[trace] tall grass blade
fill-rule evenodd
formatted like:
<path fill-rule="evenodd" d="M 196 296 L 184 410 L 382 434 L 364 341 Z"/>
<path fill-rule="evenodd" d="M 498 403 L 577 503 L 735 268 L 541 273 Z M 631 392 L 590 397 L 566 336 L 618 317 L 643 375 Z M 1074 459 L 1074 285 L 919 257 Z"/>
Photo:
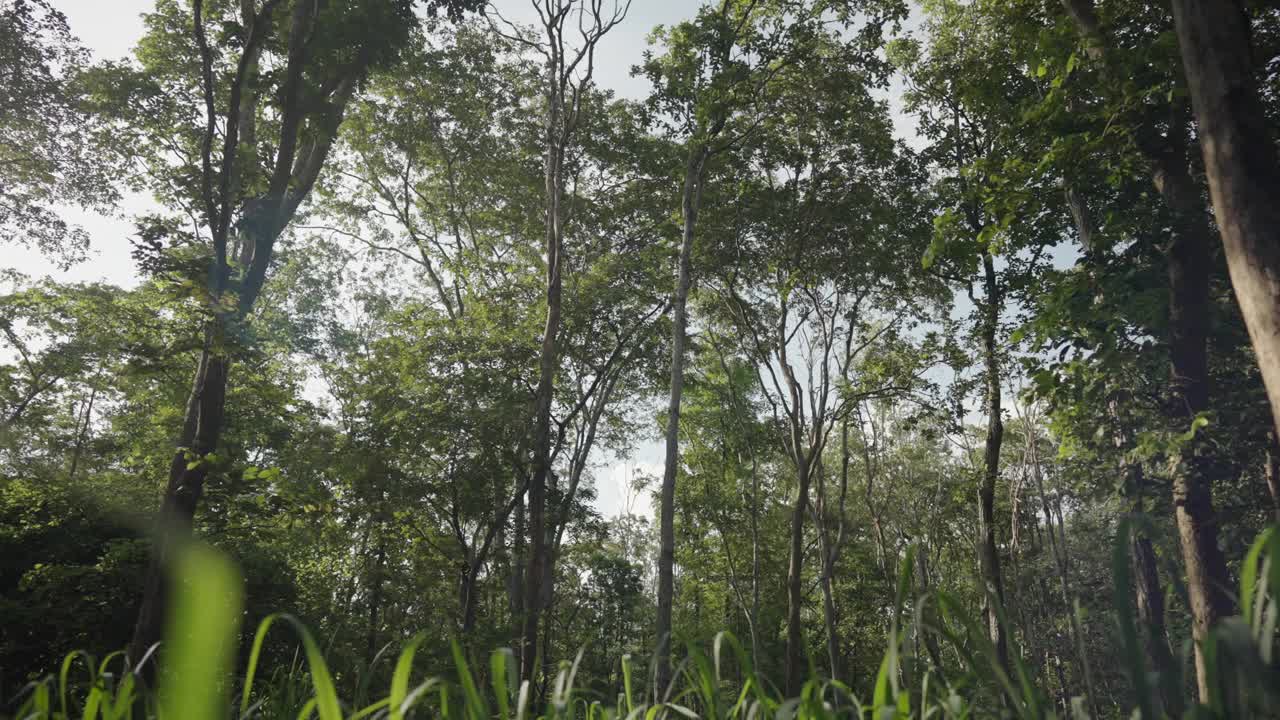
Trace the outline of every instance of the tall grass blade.
<path fill-rule="evenodd" d="M 627 717 L 630 717 L 635 709 L 632 676 L 632 658 L 629 653 L 623 655 L 621 659 L 621 664 L 624 686 L 625 704 Z"/>
<path fill-rule="evenodd" d="M 464 714 L 472 720 L 487 720 L 490 716 L 488 704 L 478 689 L 460 645 L 456 639 L 452 639 L 450 644 L 453 658 L 458 675 L 460 685 L 463 691 L 463 704 Z"/>
<path fill-rule="evenodd" d="M 425 641 L 425 635 L 420 633 L 412 638 L 405 646 L 398 657 L 393 673 L 389 697 L 389 716 L 391 720 L 403 720 L 404 704 L 408 693 L 409 681 L 414 657 L 418 648 Z"/>
<path fill-rule="evenodd" d="M 242 579 L 234 564 L 225 556 L 206 546 L 192 545 L 180 549 L 175 560 L 171 596 L 173 600 L 166 635 L 164 671 L 160 677 L 159 716 L 161 720 L 224 720 L 227 714 L 226 682 L 231 672 L 243 603 Z"/>
<path fill-rule="evenodd" d="M 282 620 L 292 627 L 301 640 L 309 669 L 315 694 L 316 708 L 322 720 L 342 720 L 342 713 L 335 686 L 319 647 L 311 634 L 302 623 L 291 615 L 278 613 L 269 616 L 261 622 L 255 635 L 242 692 L 241 709 L 242 714 L 247 711 L 260 654 L 267 632 L 277 620 Z"/>
<path fill-rule="evenodd" d="M 490 680 L 493 688 L 498 711 L 498 719 L 503 720 L 510 720 L 510 706 L 511 696 L 517 691 L 518 679 L 515 664 L 514 652 L 508 648 L 502 648 L 492 653 L 490 659 Z"/>

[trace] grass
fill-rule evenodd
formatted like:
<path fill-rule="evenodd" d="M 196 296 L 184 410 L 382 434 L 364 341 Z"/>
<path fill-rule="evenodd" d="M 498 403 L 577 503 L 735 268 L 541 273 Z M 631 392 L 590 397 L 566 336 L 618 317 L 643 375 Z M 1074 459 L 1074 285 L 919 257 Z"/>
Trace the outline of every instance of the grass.
<path fill-rule="evenodd" d="M 456 641 L 452 646 L 453 667 L 448 674 L 414 679 L 414 657 L 427 638 L 420 634 L 401 647 L 385 696 L 370 701 L 367 687 L 356 701 L 343 702 L 317 642 L 304 625 L 288 615 L 270 616 L 258 627 L 233 708 L 230 679 L 242 602 L 242 582 L 232 563 L 211 549 L 195 546 L 183 553 L 176 569 L 175 610 L 166 637 L 167 651 L 157 694 L 145 693 L 118 651 L 99 662 L 82 650 L 67 655 L 57 674 L 29 684 L 17 701 L 14 718 L 38 720 L 210 720 L 264 718 L 337 720 L 430 718 L 456 720 L 655 720 L 660 717 L 728 720 L 923 719 L 1006 717 L 1034 720 L 1058 717 L 1055 706 L 1013 646 L 1009 668 L 1002 667 L 981 626 L 955 598 L 940 592 L 925 598 L 911 598 L 912 551 L 902 563 L 886 650 L 869 703 L 862 703 L 845 684 L 818 678 L 810 679 L 798 697 L 784 698 L 753 672 L 749 655 L 730 633 L 717 634 L 707 651 L 691 646 L 663 703 L 651 703 L 638 692 L 632 659 L 622 658 L 623 692 L 609 704 L 574 692 L 579 659 L 563 663 L 549 685 L 545 701 L 535 706 L 529 684 L 519 682 L 514 656 L 508 648 L 493 652 L 484 678 L 478 678 Z M 1258 538 L 1243 562 L 1239 591 L 1241 615 L 1222 622 L 1204 646 L 1211 684 L 1207 703 L 1188 703 L 1187 718 L 1280 717 L 1280 671 L 1275 654 L 1280 576 L 1280 531 L 1273 527 Z M 1129 520 L 1121 524 L 1113 559 L 1115 621 L 1123 646 L 1121 661 L 1133 687 L 1129 717 L 1159 718 L 1158 687 L 1175 679 L 1154 677 L 1142 653 L 1129 587 Z M 264 683 L 258 680 L 258 666 L 265 637 L 276 626 L 286 626 L 299 639 L 305 663 L 277 671 Z M 952 646 L 965 665 L 946 674 L 908 661 L 908 639 L 929 632 Z M 1086 698 L 1074 698 L 1069 714 L 1076 719 L 1088 717 Z"/>

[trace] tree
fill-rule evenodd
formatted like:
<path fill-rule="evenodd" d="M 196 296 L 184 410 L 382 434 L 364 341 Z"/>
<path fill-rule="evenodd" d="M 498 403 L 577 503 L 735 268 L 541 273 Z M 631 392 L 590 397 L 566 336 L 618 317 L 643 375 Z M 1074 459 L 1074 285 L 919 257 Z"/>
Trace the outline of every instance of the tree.
<path fill-rule="evenodd" d="M 1169 294 L 1168 319 L 1171 382 L 1174 395 L 1167 411 L 1193 431 L 1206 421 L 1201 416 L 1210 410 L 1208 360 L 1211 230 L 1200 189 L 1189 172 L 1189 134 L 1187 101 L 1171 92 L 1168 101 L 1152 107 L 1141 105 L 1124 115 L 1132 142 L 1148 166 L 1152 183 L 1169 211 L 1172 228 L 1166 250 Z M 1230 611 L 1226 564 L 1219 546 L 1212 498 L 1214 477 L 1195 432 L 1182 450 L 1174 476 L 1175 509 L 1194 614 L 1197 643 L 1202 643 L 1209 628 Z M 1088 57 L 1100 66 L 1103 79 L 1122 77 L 1111 34 L 1101 23 L 1092 0 L 1063 0 L 1063 5 L 1075 26 Z M 1202 650 L 1197 644 L 1196 661 L 1202 699 L 1208 695 Z M 1135 8 L 1135 22 L 1142 22 L 1142 8 Z M 1181 85 L 1185 79 L 1174 71 L 1174 84 Z"/>
<path fill-rule="evenodd" d="M 457 569 L 458 628 L 468 637 L 476 627 L 482 572 L 501 548 L 511 516 L 521 506 L 528 481 L 521 448 L 527 445 L 520 411 L 528 378 L 522 364 L 533 349 L 519 332 L 534 333 L 532 316 L 521 309 L 536 301 L 535 259 L 524 246 L 540 203 L 539 182 L 528 169 L 529 156 L 537 152 L 538 130 L 524 118 L 537 102 L 537 87 L 526 79 L 531 63 L 481 24 L 461 24 L 446 33 L 426 34 L 406 50 L 400 66 L 373 76 L 368 98 L 354 104 L 330 183 L 322 188 L 325 225 L 308 226 L 350 241 L 377 260 L 408 289 L 409 298 L 380 298 L 374 311 L 388 323 L 386 336 L 376 340 L 379 363 L 414 358 L 382 391 L 395 398 L 419 398 L 410 404 L 422 411 L 408 414 L 384 405 L 366 421 L 398 427 L 392 453 L 410 477 L 424 482 L 411 504 L 428 508 L 431 521 L 413 527 L 422 537 L 451 546 Z M 484 322 L 501 317 L 510 332 L 497 334 Z M 402 455 L 396 448 L 421 442 L 420 456 Z M 505 379 L 500 384 L 485 383 L 496 373 Z"/>
<path fill-rule="evenodd" d="M 1251 43 L 1248 13 L 1242 3 L 1212 4 L 1183 0 L 1171 3 L 1188 85 L 1197 121 L 1202 152 L 1214 209 L 1214 217 L 1223 241 L 1233 286 L 1246 322 L 1271 403 L 1273 420 L 1280 429 L 1280 245 L 1275 234 L 1280 212 L 1270 200 L 1280 186 L 1280 160 L 1254 78 L 1257 69 Z"/>
<path fill-rule="evenodd" d="M 754 130 L 753 106 L 783 60 L 780 43 L 785 29 L 778 24 L 777 9 L 771 3 L 721 1 L 718 7 L 702 7 L 695 18 L 668 30 L 662 29 L 653 39 L 666 45 L 661 57 L 649 53 L 642 69 L 655 88 L 648 101 L 653 111 L 671 118 L 667 132 L 675 137 L 684 156 L 680 200 L 681 235 L 676 260 L 675 285 L 671 296 L 672 333 L 669 388 L 665 436 L 664 471 L 660 493 L 659 528 L 660 539 L 657 596 L 655 697 L 664 697 L 671 685 L 672 608 L 674 593 L 674 521 L 675 487 L 679 461 L 679 431 L 688 325 L 688 300 L 692 282 L 692 254 L 709 161 L 741 141 Z"/>
<path fill-rule="evenodd" d="M 1057 183 L 1042 167 L 1021 161 L 1028 135 L 1019 125 L 1024 120 L 1020 108 L 1038 94 L 1036 79 L 1021 68 L 1012 46 L 997 23 L 985 23 L 984 7 L 944 1 L 930 6 L 928 45 L 924 50 L 905 42 L 892 50 L 908 76 L 907 107 L 916 113 L 920 133 L 931 142 L 923 151 L 924 160 L 939 172 L 933 190 L 939 210 L 932 244 L 922 260 L 934 275 L 965 288 L 972 310 L 974 337 L 981 357 L 980 390 L 986 422 L 976 491 L 977 521 L 975 551 L 984 601 L 984 623 L 1001 664 L 1008 667 L 1008 629 L 1000 614 L 1007 613 L 1004 571 L 997 532 L 996 503 L 1004 444 L 1003 383 L 1009 360 L 1009 340 L 1003 315 L 1022 293 L 1034 293 L 1035 280 L 1047 263 L 1045 253 L 1062 239 L 1064 216 L 1045 211 Z"/>
<path fill-rule="evenodd" d="M 832 434 L 861 399 L 910 393 L 921 369 L 898 353 L 898 341 L 913 325 L 929 295 L 929 283 L 910 260 L 924 252 L 922 228 L 885 222 L 888 218 L 911 215 L 910 166 L 897 155 L 885 108 L 869 97 L 877 81 L 877 68 L 856 62 L 857 46 L 843 45 L 833 33 L 816 36 L 806 57 L 783 71 L 767 93 L 769 107 L 758 135 L 738 152 L 740 189 L 728 214 L 730 234 L 718 243 L 723 260 L 717 284 L 721 316 L 738 337 L 741 350 L 757 369 L 757 382 L 783 435 L 781 445 L 794 473 L 795 491 L 791 501 L 788 542 L 786 688 L 797 694 L 803 681 L 805 646 L 802 615 L 806 546 L 806 519 L 815 509 L 822 513 L 819 536 L 823 553 L 821 576 L 829 640 L 836 647 L 834 602 L 830 580 L 840 545 L 825 534 L 826 522 L 840 522 L 827 502 L 825 454 Z M 823 487 L 818 508 L 810 508 L 811 487 Z M 839 672 L 836 652 L 829 657 L 834 678 Z M 855 122 L 850 122 L 850 107 L 858 108 Z"/>
<path fill-rule="evenodd" d="M 568 213 L 564 198 L 568 184 L 566 158 L 581 118 L 582 104 L 593 77 L 596 49 L 602 38 L 625 18 L 631 2 L 616 0 L 607 11 L 603 0 L 555 0 L 544 5 L 534 4 L 539 18 L 538 39 L 529 37 L 495 11 L 495 27 L 505 27 L 501 34 L 542 56 L 545 70 L 544 145 L 543 167 L 545 187 L 544 203 L 545 233 L 544 249 L 546 273 L 545 294 L 546 318 L 539 359 L 539 377 L 534 403 L 533 453 L 528 494 L 530 548 L 526 576 L 523 634 L 520 651 L 522 678 L 533 681 L 537 664 L 539 616 L 544 598 L 544 580 L 551 566 L 547 538 L 547 478 L 551 470 L 552 421 L 551 416 L 556 370 L 559 363 L 558 338 L 561 326 L 565 229 Z M 571 36 L 575 22 L 581 34 L 579 46 L 573 47 Z"/>
<path fill-rule="evenodd" d="M 230 351 L 240 337 L 266 281 L 276 242 L 306 199 L 326 162 L 347 105 L 371 69 L 394 61 L 415 19 L 410 1 L 389 5 L 366 3 L 340 9 L 322 8 L 316 3 L 267 0 L 260 8 L 246 2 L 237 12 L 220 7 L 226 15 L 207 17 L 203 0 L 194 0 L 190 15 L 172 4 L 161 5 L 151 18 L 152 34 L 142 42 L 140 57 L 147 75 L 110 67 L 126 103 L 158 104 L 173 114 L 137 113 L 119 121 L 158 150 L 144 157 L 148 174 L 163 188 L 178 188 L 168 199 L 189 214 L 196 228 L 188 239 L 200 249 L 199 263 L 207 277 L 191 279 L 208 310 L 204 340 L 159 516 L 160 533 L 145 587 L 129 657 L 136 666 L 160 637 L 164 610 L 164 570 L 175 542 L 190 531 L 206 478 L 216 461 L 224 423 Z M 229 58 L 210 45 L 206 27 L 214 18 L 235 28 L 240 53 Z M 202 121 L 192 122 L 181 106 L 189 90 L 202 99 Z M 265 74 L 260 71 L 281 50 L 282 72 Z M 156 243 L 172 226 L 157 222 L 148 233 Z M 177 165 L 158 148 L 178 142 Z M 350 27 L 363 27 L 366 34 L 349 37 Z M 163 56 L 169 46 L 183 56 Z M 462 5 L 441 5 L 456 14 Z"/>

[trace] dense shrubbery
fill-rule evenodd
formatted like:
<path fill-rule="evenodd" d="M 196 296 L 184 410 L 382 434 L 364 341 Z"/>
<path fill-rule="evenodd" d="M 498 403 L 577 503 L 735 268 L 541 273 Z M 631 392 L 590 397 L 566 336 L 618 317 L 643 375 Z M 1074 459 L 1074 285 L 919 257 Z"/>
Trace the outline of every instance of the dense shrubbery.
<path fill-rule="evenodd" d="M 545 671 L 538 686 L 518 682 L 515 655 L 505 648 L 491 653 L 486 666 L 455 640 L 451 644 L 452 668 L 422 680 L 414 665 L 424 643 L 436 640 L 420 634 L 402 645 L 396 655 L 388 645 L 373 662 L 391 669 L 389 687 L 374 687 L 372 671 L 353 678 L 335 678 L 317 641 L 302 623 L 288 615 L 271 615 L 258 626 L 230 709 L 227 683 L 242 606 L 242 583 L 234 566 L 216 551 L 194 547 L 182 557 L 176 583 L 176 610 L 169 627 L 157 694 L 149 694 L 118 652 L 100 661 L 82 651 L 67 656 L 56 673 L 27 686 L 15 701 L 14 718 L 251 718 L 318 717 L 322 720 L 422 717 L 449 719 L 606 718 L 842 718 L 1091 717 L 1089 697 L 1072 697 L 1068 707 L 1058 707 L 1014 647 L 1011 675 L 1005 673 L 981 625 L 946 593 L 910 597 L 914 552 L 908 552 L 901 567 L 887 645 L 870 697 L 858 698 L 846 684 L 813 676 L 798 697 L 783 698 L 769 679 L 755 672 L 748 652 L 731 632 L 717 634 L 708 647 L 690 644 L 672 685 L 657 699 L 640 665 L 628 654 L 621 659 L 615 696 L 581 691 L 578 674 L 582 654 Z M 1212 682 L 1208 704 L 1192 705 L 1187 716 L 1217 718 L 1272 717 L 1280 710 L 1280 666 L 1275 657 L 1280 577 L 1280 532 L 1275 527 L 1259 537 L 1244 560 L 1239 591 L 1243 613 L 1219 624 L 1204 653 Z M 1129 707 L 1101 709 L 1101 716 L 1157 718 L 1168 714 L 1160 702 L 1159 683 L 1182 684 L 1182 678 L 1160 678 L 1148 668 L 1141 649 L 1130 596 L 1129 522 L 1122 523 L 1113 556 L 1113 621 L 1125 654 L 1115 660 L 1132 682 Z M 270 631 L 292 632 L 299 643 L 292 663 L 272 669 L 261 668 L 261 652 Z M 939 667 L 928 660 L 940 640 L 947 663 Z"/>

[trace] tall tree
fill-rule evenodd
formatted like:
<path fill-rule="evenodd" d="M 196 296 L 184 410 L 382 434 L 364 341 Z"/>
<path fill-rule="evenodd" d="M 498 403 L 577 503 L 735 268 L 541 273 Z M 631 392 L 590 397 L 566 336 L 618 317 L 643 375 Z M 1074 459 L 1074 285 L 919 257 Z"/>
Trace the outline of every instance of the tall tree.
<path fill-rule="evenodd" d="M 649 55 L 642 69 L 656 87 L 649 102 L 668 122 L 667 133 L 677 139 L 683 156 L 680 205 L 681 239 L 676 257 L 675 286 L 672 295 L 672 333 L 670 375 L 664 443 L 664 472 L 660 491 L 657 608 L 656 692 L 660 698 L 670 686 L 671 617 L 674 598 L 674 526 L 676 483 L 680 465 L 680 412 L 685 370 L 689 295 L 693 282 L 693 260 L 700 208 L 705 194 L 708 165 L 716 156 L 750 141 L 772 111 L 763 104 L 781 72 L 815 54 L 814 38 L 823 33 L 822 25 L 833 17 L 850 28 L 855 7 L 865 12 L 849 43 L 864 50 L 878 42 L 881 27 L 901 15 L 901 6 L 893 2 L 854 3 L 801 0 L 724 0 L 700 9 L 695 18 L 657 34 L 666 51 L 660 56 Z M 876 72 L 866 57 L 853 52 L 840 59 L 861 71 Z"/>
<path fill-rule="evenodd" d="M 975 492 L 977 516 L 974 547 L 984 603 L 984 623 L 1001 664 L 1008 662 L 1008 628 L 1000 618 L 1006 592 L 995 510 L 1004 444 L 1003 384 L 1008 368 L 1009 341 L 1003 316 L 1021 294 L 1031 292 L 1036 274 L 1044 267 L 1046 250 L 1061 240 L 1065 218 L 1046 211 L 1047 197 L 1057 198 L 1057 182 L 1038 167 L 1023 177 L 1017 175 L 1025 139 L 1018 125 L 1025 120 L 1020 108 L 1039 93 L 1034 78 L 1024 71 L 1000 27 L 984 21 L 983 6 L 949 1 L 929 4 L 927 47 L 923 49 L 905 42 L 892 50 L 908 74 L 907 107 L 916 114 L 920 133 L 930 141 L 922 155 L 940 173 L 933 188 L 939 207 L 933 242 L 923 261 L 938 276 L 965 288 L 972 306 L 973 336 L 980 353 L 979 391 L 986 422 Z"/>
<path fill-rule="evenodd" d="M 665 698 L 671 683 L 672 608 L 674 595 L 674 528 L 675 488 L 679 465 L 680 416 L 685 370 L 689 296 L 693 281 L 692 256 L 709 161 L 743 139 L 753 128 L 742 128 L 739 115 L 749 114 L 763 87 L 773 77 L 778 56 L 777 17 L 772 17 L 774 34 L 759 26 L 775 11 L 771 3 L 725 1 L 700 8 L 695 18 L 654 35 L 666 51 L 660 56 L 649 55 L 642 69 L 655 87 L 648 104 L 669 122 L 668 133 L 676 138 L 684 157 L 680 198 L 680 240 L 676 257 L 675 285 L 671 297 L 672 316 L 670 374 L 664 445 L 664 470 L 660 488 L 658 581 L 657 594 L 655 697 Z"/>
<path fill-rule="evenodd" d="M 615 0 L 607 9 L 604 0 L 549 0 L 534 3 L 538 25 L 535 35 L 529 35 L 491 8 L 494 30 L 538 54 L 544 62 L 544 206 L 545 230 L 544 251 L 546 267 L 545 292 L 546 318 L 539 357 L 539 376 L 534 402 L 531 476 L 527 495 L 529 512 L 529 559 L 525 571 L 523 634 L 520 651 L 522 679 L 531 683 L 537 675 L 539 617 L 546 594 L 544 586 L 551 564 L 547 519 L 547 479 L 552 470 L 552 409 L 559 358 L 558 336 L 561 328 L 565 226 L 569 214 L 565 199 L 569 183 L 566 159 L 582 118 L 583 104 L 595 72 L 595 53 L 602 38 L 625 18 L 631 0 Z"/>
<path fill-rule="evenodd" d="M 1172 397 L 1167 411 L 1192 431 L 1204 422 L 1202 415 L 1210 410 L 1208 350 L 1212 232 L 1200 187 L 1191 176 L 1189 160 L 1191 150 L 1187 101 L 1170 91 L 1167 102 L 1153 108 L 1140 105 L 1123 116 L 1132 142 L 1149 167 L 1151 181 L 1169 211 L 1171 230 L 1166 250 L 1168 281 L 1168 335 Z M 1230 612 L 1231 602 L 1227 594 L 1227 569 L 1220 549 L 1212 496 L 1215 476 L 1200 439 L 1193 436 L 1181 451 L 1174 472 L 1175 509 L 1194 620 L 1197 671 L 1202 699 L 1208 699 L 1202 645 L 1210 627 Z M 1101 68 L 1102 81 L 1115 87 L 1115 79 L 1123 76 L 1125 66 L 1118 62 L 1112 32 L 1102 24 L 1092 0 L 1061 0 L 1076 28 L 1087 56 Z M 1184 77 L 1175 72 L 1171 81 L 1181 86 Z M 1135 23 L 1142 22 L 1142 8 L 1135 9 Z"/>
<path fill-rule="evenodd" d="M 914 167 L 897 153 L 885 107 L 869 97 L 878 80 L 877 67 L 857 62 L 857 45 L 846 45 L 831 31 L 816 35 L 805 58 L 782 71 L 767 93 L 770 113 L 762 119 L 760 133 L 737 153 L 740 189 L 729 216 L 732 235 L 725 238 L 719 290 L 744 353 L 756 365 L 758 385 L 783 433 L 781 445 L 794 473 L 794 492 L 789 510 L 785 676 L 787 693 L 799 693 L 805 667 L 804 606 L 808 517 L 817 509 L 824 513 L 819 535 L 828 522 L 838 522 L 825 492 L 827 473 L 824 457 L 832 434 L 860 400 L 908 392 L 916 370 L 890 347 L 917 317 L 927 284 L 910 259 L 923 252 L 924 233 L 909 223 L 886 233 L 885 218 L 914 213 L 907 187 Z M 828 579 L 839 544 L 823 542 L 822 578 Z M 835 634 L 834 597 L 824 604 L 829 636 Z M 821 508 L 810 507 L 814 485 L 824 486 Z M 857 98 L 857 122 L 850 122 L 850 98 Z"/>
<path fill-rule="evenodd" d="M 1280 189 L 1280 157 L 1277 153 L 1275 135 L 1259 96 L 1255 75 L 1259 72 L 1259 59 L 1253 56 L 1249 13 L 1239 0 L 1209 3 L 1195 0 L 1174 0 L 1172 7 L 1213 205 L 1214 218 L 1222 238 L 1233 286 L 1243 313 L 1271 403 L 1273 420 L 1280 429 L 1280 236 L 1280 209 L 1272 199 Z"/>
<path fill-rule="evenodd" d="M 137 665 L 160 638 L 165 608 L 165 571 L 175 545 L 191 531 L 205 481 L 217 462 L 232 354 L 266 282 L 276 243 L 310 193 L 331 150 L 348 104 L 371 69 L 394 61 L 416 20 L 412 2 L 362 3 L 335 8 L 306 0 L 242 3 L 240 7 L 206 8 L 202 0 L 194 0 L 189 13 L 171 4 L 161 5 L 151 19 L 151 33 L 142 43 L 143 72 L 114 67 L 128 102 L 166 107 L 171 113 L 152 114 L 145 110 L 122 119 L 125 126 L 154 147 L 143 159 L 149 173 L 177 207 L 198 220 L 191 238 L 202 249 L 206 278 L 193 280 L 207 309 L 204 338 L 159 515 L 157 544 L 147 576 L 129 657 Z M 207 29 L 211 22 L 228 23 L 237 30 L 238 52 L 229 56 L 210 44 Z M 177 165 L 162 151 L 175 137 L 195 167 Z M 190 92 L 203 101 L 194 123 L 182 100 Z M 155 242 L 175 226 L 155 221 L 145 233 Z M 432 3 L 456 15 L 465 3 Z M 265 73 L 263 66 L 279 61 L 280 72 Z M 365 29 L 353 38 L 350 27 Z M 162 46 L 180 55 L 165 56 Z"/>

